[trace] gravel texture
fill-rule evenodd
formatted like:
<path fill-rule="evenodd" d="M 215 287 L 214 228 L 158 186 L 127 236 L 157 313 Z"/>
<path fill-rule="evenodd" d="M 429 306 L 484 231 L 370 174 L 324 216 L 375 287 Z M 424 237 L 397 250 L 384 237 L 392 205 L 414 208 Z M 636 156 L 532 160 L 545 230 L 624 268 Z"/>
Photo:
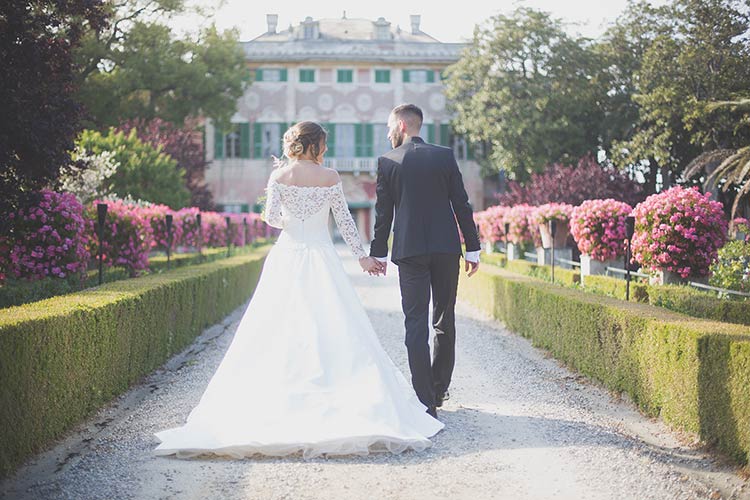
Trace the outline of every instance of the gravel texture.
<path fill-rule="evenodd" d="M 457 308 L 457 359 L 450 399 L 438 413 L 446 428 L 433 439 L 433 447 L 422 453 L 304 460 L 299 457 L 248 459 L 181 459 L 154 456 L 155 431 L 181 424 L 200 396 L 228 346 L 244 307 L 202 334 L 193 345 L 47 451 L 25 465 L 18 473 L 0 484 L 1 498 L 56 499 L 306 499 L 329 498 L 354 499 L 414 499 L 429 498 L 470 499 L 689 499 L 750 498 L 750 489 L 734 470 L 657 422 L 641 416 L 630 403 L 610 394 L 559 365 L 554 359 L 464 304 Z M 385 348 L 404 373 L 408 373 L 396 272 L 391 264 L 387 278 L 373 278 L 361 273 L 355 259 L 341 246 L 340 253 Z M 254 397 L 249 385 L 247 397 Z"/>

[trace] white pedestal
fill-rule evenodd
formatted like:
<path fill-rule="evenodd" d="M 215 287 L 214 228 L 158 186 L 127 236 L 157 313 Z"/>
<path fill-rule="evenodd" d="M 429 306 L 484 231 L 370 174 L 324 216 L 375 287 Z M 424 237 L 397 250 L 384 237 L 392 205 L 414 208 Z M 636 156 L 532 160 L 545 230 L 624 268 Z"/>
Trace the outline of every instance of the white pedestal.
<path fill-rule="evenodd" d="M 581 268 L 581 280 L 585 287 L 585 276 L 590 275 L 605 275 L 607 267 L 611 267 L 615 268 L 624 269 L 624 258 L 620 260 L 610 260 L 602 261 L 591 258 L 588 254 L 581 254 L 580 258 Z"/>
<path fill-rule="evenodd" d="M 517 260 L 521 258 L 520 254 L 521 248 L 513 243 L 509 242 L 507 245 L 506 257 L 508 261 L 513 260 Z"/>
<path fill-rule="evenodd" d="M 537 257 L 537 263 L 540 265 L 551 265 L 552 261 L 552 249 L 548 248 L 536 247 Z M 560 248 L 555 248 L 555 255 L 556 259 L 561 259 L 572 260 L 572 249 L 568 247 L 564 247 Z M 570 264 L 560 262 L 556 262 L 556 266 L 560 268 L 568 269 L 572 268 Z"/>

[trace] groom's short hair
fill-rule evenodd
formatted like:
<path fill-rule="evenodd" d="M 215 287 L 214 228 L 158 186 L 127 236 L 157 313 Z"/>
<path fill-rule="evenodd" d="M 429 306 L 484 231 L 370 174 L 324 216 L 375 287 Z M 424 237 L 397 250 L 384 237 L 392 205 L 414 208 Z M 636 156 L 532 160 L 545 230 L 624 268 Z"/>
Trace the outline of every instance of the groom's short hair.
<path fill-rule="evenodd" d="M 423 114 L 421 109 L 417 106 L 413 104 L 402 104 L 393 109 L 392 113 L 396 118 L 404 121 L 410 129 L 419 130 L 423 122 Z"/>

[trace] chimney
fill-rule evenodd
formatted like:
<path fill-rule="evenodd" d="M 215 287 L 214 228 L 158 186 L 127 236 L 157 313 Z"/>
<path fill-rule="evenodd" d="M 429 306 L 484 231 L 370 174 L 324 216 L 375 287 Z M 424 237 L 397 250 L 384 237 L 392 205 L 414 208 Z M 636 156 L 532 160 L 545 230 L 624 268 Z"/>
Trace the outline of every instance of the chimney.
<path fill-rule="evenodd" d="M 278 15 L 276 14 L 268 14 L 266 15 L 267 19 L 267 22 L 268 28 L 267 32 L 271 34 L 275 34 L 277 29 L 278 21 Z"/>
<path fill-rule="evenodd" d="M 421 16 L 419 15 L 410 15 L 411 22 L 412 34 L 417 34 L 421 33 L 420 28 L 420 22 Z"/>

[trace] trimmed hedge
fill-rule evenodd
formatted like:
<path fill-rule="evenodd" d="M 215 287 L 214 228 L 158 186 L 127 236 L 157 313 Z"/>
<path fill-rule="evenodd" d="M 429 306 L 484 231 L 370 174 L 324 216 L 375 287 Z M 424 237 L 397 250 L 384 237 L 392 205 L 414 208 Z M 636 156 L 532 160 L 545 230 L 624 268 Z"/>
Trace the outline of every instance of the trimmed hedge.
<path fill-rule="evenodd" d="M 586 291 L 600 295 L 603 295 L 624 300 L 626 295 L 626 281 L 623 279 L 602 275 L 586 275 L 583 287 Z M 630 286 L 630 300 L 637 302 L 648 302 L 649 294 L 649 285 L 633 277 Z"/>
<path fill-rule="evenodd" d="M 21 305 L 57 296 L 80 291 L 98 285 L 98 269 L 87 270 L 83 283 L 77 275 L 66 279 L 54 278 L 47 278 L 35 281 L 15 280 L 10 280 L 0 287 L 0 309 L 8 307 Z M 195 253 L 183 253 L 171 255 L 171 266 L 176 268 L 182 266 L 209 262 L 226 257 L 227 249 L 225 247 L 203 249 L 201 254 Z M 131 278 L 129 271 L 121 267 L 104 267 L 103 278 L 105 283 Z M 165 254 L 149 257 L 149 272 L 162 272 L 167 270 L 167 259 Z M 257 244 L 245 247 L 232 247 L 231 254 L 236 255 L 245 254 L 266 243 L 262 240 Z"/>
<path fill-rule="evenodd" d="M 220 320 L 250 297 L 258 280 L 267 248 L 252 253 L 208 263 L 111 283 L 89 290 L 0 311 L 0 477 L 8 474 L 28 457 L 38 452 L 73 426 L 162 364 L 171 356 L 191 343 L 204 328 Z"/>
<path fill-rule="evenodd" d="M 558 286 L 488 266 L 471 278 L 461 277 L 459 288 L 460 296 L 505 323 L 509 329 L 532 339 L 534 344 L 547 350 L 569 366 L 615 390 L 627 393 L 646 414 L 660 417 L 668 424 L 696 434 L 741 464 L 747 463 L 750 450 L 750 330 L 741 326 L 696 319 L 647 305 L 588 294 L 578 290 Z"/>
<path fill-rule="evenodd" d="M 652 286 L 634 277 L 631 281 L 630 300 L 636 302 L 642 302 L 698 318 L 745 325 L 750 325 L 750 300 L 738 300 L 718 298 L 709 293 L 683 285 L 664 285 Z M 504 268 L 512 272 L 541 279 L 545 281 L 550 281 L 551 267 L 542 266 L 523 260 L 515 260 L 507 262 L 502 254 L 483 254 L 480 259 L 484 263 Z M 624 279 L 601 275 L 588 275 L 585 280 L 584 290 L 593 294 L 611 297 L 624 300 L 626 292 L 626 283 Z M 555 283 L 575 288 L 581 287 L 580 272 L 575 270 L 555 268 Z"/>

